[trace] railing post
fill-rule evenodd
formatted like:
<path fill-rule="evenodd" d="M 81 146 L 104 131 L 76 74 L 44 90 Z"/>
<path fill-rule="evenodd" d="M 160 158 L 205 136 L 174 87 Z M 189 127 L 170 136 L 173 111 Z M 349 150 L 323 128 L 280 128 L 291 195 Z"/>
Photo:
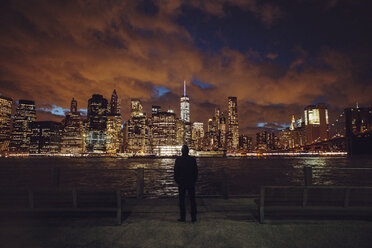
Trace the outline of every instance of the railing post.
<path fill-rule="evenodd" d="M 312 167 L 310 166 L 306 166 L 303 168 L 304 172 L 304 185 L 307 186 L 311 186 L 312 184 Z"/>
<path fill-rule="evenodd" d="M 137 199 L 142 199 L 144 194 L 144 168 L 137 168 Z"/>
<path fill-rule="evenodd" d="M 224 199 L 228 199 L 229 197 L 229 180 L 228 169 L 224 167 L 221 171 L 222 180 L 221 184 L 222 182 L 222 194 L 224 198 Z"/>
<path fill-rule="evenodd" d="M 58 167 L 53 167 L 52 170 L 52 186 L 58 188 L 60 185 L 60 168 Z"/>

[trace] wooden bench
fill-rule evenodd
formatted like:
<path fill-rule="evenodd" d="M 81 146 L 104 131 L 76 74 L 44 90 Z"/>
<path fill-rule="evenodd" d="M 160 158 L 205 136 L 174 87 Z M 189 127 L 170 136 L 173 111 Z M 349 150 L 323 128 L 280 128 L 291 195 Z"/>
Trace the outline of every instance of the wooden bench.
<path fill-rule="evenodd" d="M 265 215 L 275 214 L 318 215 L 352 215 L 356 216 L 361 215 L 372 215 L 372 187 L 358 187 L 336 186 L 263 186 L 260 191 L 259 212 L 260 223 L 264 223 Z"/>
<path fill-rule="evenodd" d="M 121 224 L 122 215 L 124 200 L 121 196 L 120 190 L 112 189 L 56 189 L 53 188 L 49 189 L 0 189 L 0 211 L 5 212 L 116 212 L 117 224 Z"/>

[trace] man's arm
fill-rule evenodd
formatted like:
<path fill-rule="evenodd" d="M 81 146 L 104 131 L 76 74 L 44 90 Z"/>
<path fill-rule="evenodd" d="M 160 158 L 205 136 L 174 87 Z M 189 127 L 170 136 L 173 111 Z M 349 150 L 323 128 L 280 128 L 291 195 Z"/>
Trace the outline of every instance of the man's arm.
<path fill-rule="evenodd" d="M 174 180 L 175 180 L 178 185 L 179 183 L 179 172 L 178 165 L 177 161 L 178 159 L 175 160 L 174 171 Z"/>
<path fill-rule="evenodd" d="M 195 157 L 194 159 L 194 166 L 193 164 L 194 168 L 194 182 L 196 182 L 198 178 L 198 169 Z"/>

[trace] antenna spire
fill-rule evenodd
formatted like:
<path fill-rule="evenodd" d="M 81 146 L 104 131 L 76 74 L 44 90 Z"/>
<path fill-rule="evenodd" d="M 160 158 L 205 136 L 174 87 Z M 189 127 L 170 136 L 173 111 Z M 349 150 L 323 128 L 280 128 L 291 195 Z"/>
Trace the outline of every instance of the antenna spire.
<path fill-rule="evenodd" d="M 186 81 L 184 79 L 184 96 L 186 96 Z"/>

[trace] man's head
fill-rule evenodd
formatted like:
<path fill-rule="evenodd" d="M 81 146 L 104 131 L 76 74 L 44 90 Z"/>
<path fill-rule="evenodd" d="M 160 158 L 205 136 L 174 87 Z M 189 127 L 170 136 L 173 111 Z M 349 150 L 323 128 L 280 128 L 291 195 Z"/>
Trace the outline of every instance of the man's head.
<path fill-rule="evenodd" d="M 182 156 L 187 156 L 189 152 L 189 149 L 187 145 L 183 145 L 181 150 L 182 154 Z"/>

